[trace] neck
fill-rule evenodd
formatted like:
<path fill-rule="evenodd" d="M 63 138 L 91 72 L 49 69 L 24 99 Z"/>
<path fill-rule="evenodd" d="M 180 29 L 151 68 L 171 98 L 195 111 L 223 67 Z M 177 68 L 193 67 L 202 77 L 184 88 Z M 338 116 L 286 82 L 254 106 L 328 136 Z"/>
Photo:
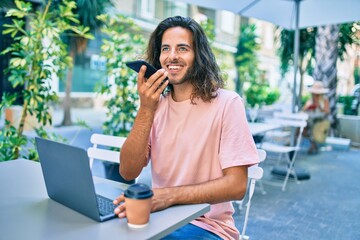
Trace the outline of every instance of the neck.
<path fill-rule="evenodd" d="M 178 85 L 173 85 L 172 97 L 175 102 L 181 102 L 190 99 L 192 91 L 193 91 L 193 86 L 190 84 L 182 84 Z"/>

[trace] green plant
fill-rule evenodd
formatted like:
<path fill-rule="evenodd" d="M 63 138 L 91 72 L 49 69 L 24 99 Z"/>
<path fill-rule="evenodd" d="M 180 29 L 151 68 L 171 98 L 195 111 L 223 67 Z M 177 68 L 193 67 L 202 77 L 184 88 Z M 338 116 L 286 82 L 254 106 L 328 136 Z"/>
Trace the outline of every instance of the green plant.
<path fill-rule="evenodd" d="M 260 81 L 261 72 L 258 66 L 259 61 L 256 53 L 260 48 L 258 37 L 256 34 L 256 24 L 251 24 L 249 25 L 245 25 L 241 26 L 240 36 L 237 47 L 237 51 L 235 54 L 235 62 L 238 78 L 236 82 L 236 90 L 239 94 L 243 94 L 243 87 L 245 83 L 249 83 L 252 85 L 256 84 Z M 255 92 L 259 90 L 254 89 Z"/>
<path fill-rule="evenodd" d="M 301 106 L 304 106 L 309 99 L 310 101 L 311 95 L 312 94 L 305 94 L 307 95 L 302 95 L 301 98 Z"/>
<path fill-rule="evenodd" d="M 280 93 L 278 89 L 274 89 L 265 84 L 259 85 L 255 84 L 245 89 L 245 96 L 247 105 L 248 105 L 252 108 L 253 108 L 257 105 L 261 107 L 263 105 L 270 105 L 277 101 L 280 97 Z"/>
<path fill-rule="evenodd" d="M 356 66 L 356 68 L 355 66 L 353 71 L 354 81 L 355 86 L 356 84 L 360 84 L 360 66 Z"/>
<path fill-rule="evenodd" d="M 6 125 L 0 132 L 0 162 L 3 161 L 12 159 L 16 159 L 18 153 L 21 149 L 27 142 L 27 138 L 26 137 L 22 135 L 18 135 L 17 129 L 13 126 L 10 125 L 9 121 L 6 121 Z"/>
<path fill-rule="evenodd" d="M 267 86 L 266 89 L 266 93 L 264 101 L 265 105 L 270 105 L 274 103 L 279 99 L 280 95 L 280 91 L 276 88 L 271 88 Z"/>
<path fill-rule="evenodd" d="M 110 98 L 104 103 L 108 109 L 107 115 L 107 119 L 103 124 L 104 133 L 119 136 L 127 136 L 131 126 L 133 123 L 138 109 L 139 99 L 136 86 L 137 82 L 137 74 L 125 65 L 125 62 L 138 58 L 139 54 L 144 53 L 144 40 L 140 32 L 140 28 L 130 19 L 122 15 L 111 16 L 104 14 L 97 17 L 103 22 L 102 32 L 109 38 L 103 40 L 103 45 L 101 46 L 102 56 L 106 57 L 106 68 L 108 79 L 107 83 L 100 85 L 96 91 Z"/>
<path fill-rule="evenodd" d="M 348 96 L 339 96 L 337 102 L 343 104 L 343 108 L 344 110 L 343 114 L 346 115 L 357 115 L 357 113 L 356 112 L 352 110 L 352 103 L 355 98 L 355 96 L 350 96 L 346 95 Z"/>
<path fill-rule="evenodd" d="M 277 101 L 280 96 L 280 92 L 276 89 L 270 88 L 270 87 L 263 76 L 263 71 L 258 68 L 258 58 L 256 52 L 261 48 L 258 42 L 258 38 L 256 34 L 256 25 L 251 24 L 249 25 L 243 25 L 241 28 L 241 32 L 235 55 L 235 61 L 238 74 L 238 78 L 236 86 L 236 91 L 241 94 L 243 91 L 246 101 L 247 105 L 253 108 L 257 105 L 261 107 L 263 105 L 269 105 Z"/>
<path fill-rule="evenodd" d="M 66 0 L 62 1 L 58 10 L 50 11 L 51 0 L 40 10 L 33 12 L 31 3 L 15 0 L 16 8 L 11 9 L 7 12 L 6 17 L 12 17 L 12 24 L 4 24 L 5 29 L 2 34 L 10 34 L 14 39 L 14 43 L 2 52 L 2 54 L 11 53 L 12 57 L 6 71 L 10 73 L 9 81 L 14 88 L 18 86 L 24 86 L 21 93 L 23 100 L 22 111 L 19 126 L 13 126 L 7 121 L 5 127 L 0 130 L 0 135 L 2 139 L 0 160 L 16 159 L 20 156 L 31 159 L 36 157 L 33 150 L 23 151 L 29 140 L 23 135 L 25 121 L 28 115 L 35 116 L 40 125 L 44 126 L 51 123 L 52 119 L 50 112 L 50 104 L 57 100 L 57 95 L 51 88 L 51 82 L 54 77 L 62 78 L 65 69 L 71 65 L 71 60 L 66 49 L 66 46 L 60 37 L 63 33 L 68 32 L 86 37 L 90 37 L 87 28 L 77 25 L 78 21 L 73 11 L 76 7 L 75 2 Z M 12 104 L 19 96 L 18 94 L 5 94 L 1 101 L 0 108 L 1 112 Z"/>

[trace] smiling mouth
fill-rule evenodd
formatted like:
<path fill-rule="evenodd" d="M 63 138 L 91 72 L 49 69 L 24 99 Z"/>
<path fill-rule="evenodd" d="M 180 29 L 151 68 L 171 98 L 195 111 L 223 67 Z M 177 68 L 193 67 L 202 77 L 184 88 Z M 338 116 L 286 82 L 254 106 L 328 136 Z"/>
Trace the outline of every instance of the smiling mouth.
<path fill-rule="evenodd" d="M 179 65 L 167 65 L 167 68 L 171 71 L 176 71 L 180 70 L 183 66 Z"/>

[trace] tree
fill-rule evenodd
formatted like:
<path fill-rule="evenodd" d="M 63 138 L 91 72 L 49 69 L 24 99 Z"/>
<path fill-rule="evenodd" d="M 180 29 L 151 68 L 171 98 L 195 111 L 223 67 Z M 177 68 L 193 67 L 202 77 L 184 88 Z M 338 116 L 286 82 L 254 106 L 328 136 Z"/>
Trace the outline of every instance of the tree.
<path fill-rule="evenodd" d="M 16 8 L 11 9 L 7 12 L 6 17 L 12 17 L 12 24 L 4 24 L 5 29 L 2 34 L 10 34 L 14 39 L 14 43 L 2 52 L 2 54 L 11 53 L 12 57 L 9 63 L 7 70 L 10 74 L 9 80 L 14 88 L 18 86 L 24 86 L 21 94 L 23 98 L 23 102 L 20 122 L 18 126 L 14 126 L 8 121 L 5 122 L 5 127 L 0 130 L 0 161 L 4 160 L 15 159 L 19 157 L 23 148 L 28 143 L 28 138 L 23 135 L 25 120 L 29 114 L 36 117 L 41 126 L 34 129 L 37 134 L 42 137 L 49 137 L 43 128 L 47 123 L 51 124 L 51 116 L 49 112 L 49 104 L 57 100 L 57 95 L 51 88 L 51 82 L 54 77 L 61 78 L 66 68 L 71 65 L 71 59 L 68 55 L 66 49 L 66 45 L 62 40 L 60 36 L 67 31 L 84 37 L 88 37 L 88 29 L 78 24 L 73 11 L 76 6 L 74 2 L 65 0 L 60 3 L 60 7 L 58 11 L 50 11 L 51 1 L 38 11 L 33 14 L 31 3 L 26 3 L 22 1 L 15 0 Z M 4 108 L 10 107 L 20 96 L 19 94 L 4 94 L 0 106 L 1 113 Z M 35 149 L 30 149 L 28 153 L 24 153 L 23 157 L 31 159 L 36 159 L 37 155 Z M 24 19 L 28 19 L 29 29 Z"/>
<path fill-rule="evenodd" d="M 300 30 L 299 54 L 299 58 L 298 62 L 299 64 L 300 80 L 300 89 L 298 93 L 297 100 L 298 98 L 297 104 L 300 106 L 302 94 L 303 76 L 307 71 L 311 76 L 315 66 L 315 68 L 327 63 L 317 63 L 317 59 L 315 57 L 315 53 L 316 47 L 315 48 L 316 41 L 322 41 L 317 36 L 318 28 L 314 28 L 310 27 L 310 28 Z M 291 31 L 283 29 L 281 31 L 278 39 L 280 47 L 279 46 L 278 54 L 280 58 L 281 66 L 281 72 L 283 76 L 288 72 L 291 65 L 293 65 L 294 51 L 294 31 Z M 332 46 L 336 46 L 338 53 L 335 54 L 336 58 L 342 60 L 346 53 L 346 47 L 350 44 L 354 43 L 354 30 L 359 28 L 353 27 L 353 23 L 350 24 L 346 24 L 340 25 L 339 32 L 339 38 L 329 37 L 335 41 L 338 41 Z M 323 48 L 324 54 L 327 50 Z M 319 34 L 323 34 L 326 32 L 323 31 Z M 334 65 L 336 64 L 336 60 L 335 63 L 332 59 Z M 318 53 L 316 53 L 319 57 Z"/>
<path fill-rule="evenodd" d="M 95 31 L 101 24 L 101 21 L 97 20 L 97 16 L 103 13 L 105 8 L 111 2 L 108 0 L 77 0 L 77 6 L 76 13 L 81 25 L 87 26 L 91 32 Z M 63 120 L 61 125 L 65 126 L 72 125 L 71 114 L 71 93 L 72 85 L 73 69 L 69 68 L 67 72 L 65 87 L 65 96 L 63 106 L 64 111 L 64 115 Z M 67 40 L 68 42 L 70 55 L 74 64 L 71 65 L 75 65 L 75 59 L 76 55 L 83 53 L 86 49 L 87 45 L 87 38 L 82 37 L 77 35 L 69 35 Z"/>
<path fill-rule="evenodd" d="M 301 108 L 301 100 L 303 82 L 304 74 L 312 71 L 312 67 L 311 62 L 314 58 L 315 50 L 314 52 L 315 41 L 315 37 L 317 29 L 309 27 L 311 28 L 302 29 L 300 30 L 299 51 L 298 67 L 300 76 L 300 86 L 298 94 L 298 99 L 296 104 Z M 294 31 L 282 29 L 279 36 L 278 41 L 281 43 L 277 52 L 280 58 L 280 67 L 281 75 L 284 76 L 288 72 L 290 68 L 294 63 Z"/>
<path fill-rule="evenodd" d="M 357 31 L 360 31 L 355 22 L 350 24 L 332 25 L 318 27 L 316 38 L 315 55 L 316 63 L 313 74 L 313 78 L 323 82 L 330 90 L 328 94 L 330 109 L 330 118 L 332 134 L 337 135 L 336 131 L 337 127 L 337 117 L 336 119 L 337 111 L 336 107 L 337 99 L 336 91 L 337 85 L 337 69 L 336 64 L 338 59 L 343 60 L 346 53 L 346 46 L 356 43 L 355 37 Z"/>

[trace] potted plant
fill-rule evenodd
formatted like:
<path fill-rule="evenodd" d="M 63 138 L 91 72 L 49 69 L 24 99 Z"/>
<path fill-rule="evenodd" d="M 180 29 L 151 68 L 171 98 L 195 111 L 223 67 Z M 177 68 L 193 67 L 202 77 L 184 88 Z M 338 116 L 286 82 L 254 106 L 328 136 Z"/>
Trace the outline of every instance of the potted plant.
<path fill-rule="evenodd" d="M 24 134 L 24 128 L 26 119 L 30 116 L 35 117 L 39 125 L 33 127 L 37 135 L 44 137 L 50 137 L 44 129 L 47 124 L 51 124 L 52 119 L 50 112 L 50 107 L 51 103 L 57 101 L 57 94 L 52 90 L 51 85 L 52 80 L 56 77 L 61 79 L 66 68 L 70 67 L 71 59 L 68 55 L 66 44 L 61 39 L 61 34 L 75 34 L 90 38 L 93 36 L 88 33 L 88 28 L 76 24 L 78 21 L 73 11 L 76 7 L 76 2 L 65 0 L 60 3 L 58 8 L 53 7 L 51 0 L 41 9 L 34 12 L 31 3 L 18 0 L 15 1 L 16 8 L 10 9 L 5 16 L 12 18 L 12 24 L 5 24 L 3 34 L 11 34 L 15 42 L 1 53 L 4 54 L 10 53 L 12 57 L 6 70 L 10 76 L 8 80 L 14 88 L 18 86 L 24 86 L 20 94 L 4 94 L 0 104 L 0 113 L 11 106 L 19 96 L 23 98 L 19 123 L 15 125 L 12 121 L 5 120 L 5 125 L 0 131 L 0 161 L 15 159 L 22 157 L 30 159 L 37 159 L 37 155 L 35 149 L 24 149 L 28 143 L 28 139 Z"/>
<path fill-rule="evenodd" d="M 360 99 L 360 85 L 358 85 L 353 92 L 353 95 L 339 96 L 337 104 L 338 108 L 338 116 L 337 114 L 339 133 L 340 137 L 347 138 L 351 140 L 351 144 L 356 146 L 360 146 L 360 117 L 359 113 L 360 105 L 359 103 Z"/>

